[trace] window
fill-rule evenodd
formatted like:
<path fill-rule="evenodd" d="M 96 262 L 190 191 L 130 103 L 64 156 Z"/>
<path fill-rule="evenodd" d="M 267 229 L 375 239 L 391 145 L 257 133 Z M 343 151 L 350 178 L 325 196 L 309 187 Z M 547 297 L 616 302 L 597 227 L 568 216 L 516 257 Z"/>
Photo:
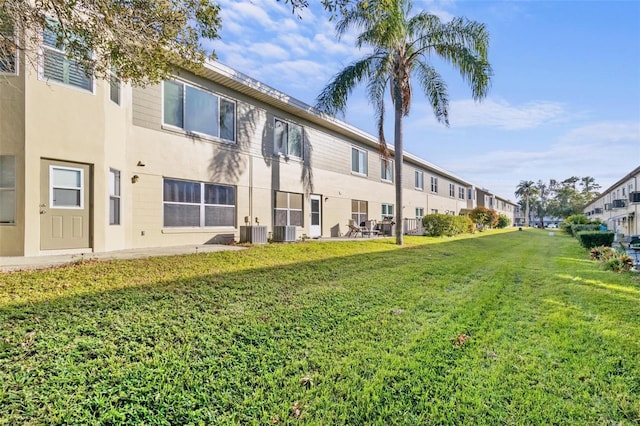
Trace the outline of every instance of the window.
<path fill-rule="evenodd" d="M 17 74 L 17 50 L 13 41 L 15 33 L 13 23 L 8 20 L 0 17 L 0 73 L 4 73 Z"/>
<path fill-rule="evenodd" d="M 163 119 L 165 124 L 181 128 L 188 132 L 193 132 L 221 138 L 230 141 L 235 141 L 235 102 L 206 91 L 178 82 L 170 80 L 164 80 L 164 108 Z"/>
<path fill-rule="evenodd" d="M 367 175 L 367 152 L 354 147 L 352 147 L 352 172 L 364 175 Z"/>
<path fill-rule="evenodd" d="M 458 198 L 464 200 L 465 198 L 465 188 L 461 187 L 459 187 L 459 193 Z"/>
<path fill-rule="evenodd" d="M 109 225 L 120 225 L 120 200 L 121 200 L 120 196 L 121 178 L 120 171 L 111 169 L 109 171 Z"/>
<path fill-rule="evenodd" d="M 431 177 L 431 192 L 438 192 L 438 179 L 435 177 Z"/>
<path fill-rule="evenodd" d="M 163 193 L 164 227 L 196 227 L 235 226 L 236 220 L 236 192 L 235 187 L 231 186 L 171 179 L 163 179 Z"/>
<path fill-rule="evenodd" d="M 276 191 L 275 193 L 274 226 L 303 226 L 303 194 L 291 193 Z"/>
<path fill-rule="evenodd" d="M 65 50 L 64 43 L 58 40 L 56 33 L 51 29 L 59 24 L 52 21 L 47 21 L 47 26 L 43 32 L 43 41 L 42 52 L 43 56 L 42 63 L 42 78 L 77 87 L 89 91 L 93 91 L 93 80 L 92 76 L 88 75 L 77 60 L 67 57 Z M 79 42 L 76 38 L 73 42 Z"/>
<path fill-rule="evenodd" d="M 415 208 L 416 218 L 420 218 L 424 217 L 424 208 Z"/>
<path fill-rule="evenodd" d="M 109 80 L 110 88 L 110 100 L 116 104 L 120 106 L 121 84 L 120 80 L 114 71 L 112 70 L 110 74 L 110 82 Z"/>
<path fill-rule="evenodd" d="M 16 214 L 16 171 L 15 156 L 7 155 L 0 155 L 0 225 L 11 224 L 15 224 Z"/>
<path fill-rule="evenodd" d="M 393 162 L 389 159 L 383 159 L 385 158 L 381 159 L 381 179 L 384 181 L 392 182 L 393 180 Z"/>
<path fill-rule="evenodd" d="M 438 213 L 438 209 L 431 209 L 431 214 L 436 214 Z"/>
<path fill-rule="evenodd" d="M 470 188 L 468 190 L 468 199 L 471 200 L 475 199 L 474 189 Z"/>
<path fill-rule="evenodd" d="M 357 225 L 359 225 L 368 220 L 368 202 L 359 200 L 352 200 L 352 218 Z"/>
<path fill-rule="evenodd" d="M 75 209 L 80 209 L 84 208 L 83 201 L 84 187 L 83 183 L 84 177 L 84 171 L 81 169 L 66 167 L 54 166 L 50 166 L 50 183 L 51 187 L 50 194 L 50 204 L 51 208 Z"/>
<path fill-rule="evenodd" d="M 275 118 L 274 143 L 274 154 L 290 157 L 302 158 L 302 150 L 303 132 L 301 126 Z"/>
<path fill-rule="evenodd" d="M 420 190 L 424 190 L 424 173 L 421 171 L 415 171 L 415 188 Z"/>
<path fill-rule="evenodd" d="M 392 204 L 382 204 L 382 220 L 393 220 L 394 214 L 394 205 Z"/>
<path fill-rule="evenodd" d="M 453 184 L 449 184 L 449 193 L 450 197 L 455 197 L 455 185 Z"/>

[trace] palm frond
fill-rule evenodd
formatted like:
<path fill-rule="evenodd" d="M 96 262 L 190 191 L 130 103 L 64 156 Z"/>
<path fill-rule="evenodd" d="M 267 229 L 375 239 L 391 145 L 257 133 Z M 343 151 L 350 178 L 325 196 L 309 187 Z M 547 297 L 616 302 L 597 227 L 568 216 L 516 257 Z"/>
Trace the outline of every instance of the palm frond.
<path fill-rule="evenodd" d="M 376 123 L 378 129 L 379 151 L 382 156 L 387 159 L 391 156 L 387 145 L 384 133 L 384 126 L 385 106 L 384 102 L 385 90 L 389 82 L 389 74 L 388 70 L 391 63 L 389 56 L 380 56 L 372 68 L 376 71 L 371 77 L 367 86 L 367 96 L 375 111 Z"/>
<path fill-rule="evenodd" d="M 438 55 L 456 67 L 459 71 L 463 79 L 470 84 L 473 100 L 479 100 L 485 98 L 490 87 L 490 80 L 493 73 L 491 66 L 486 60 L 476 55 L 469 49 L 461 45 L 448 45 L 437 45 L 434 49 Z"/>
<path fill-rule="evenodd" d="M 348 96 L 352 92 L 353 88 L 370 74 L 371 66 L 371 62 L 375 60 L 375 56 L 371 55 L 353 63 L 335 75 L 331 82 L 322 90 L 316 100 L 316 108 L 329 114 L 334 115 L 339 112 L 344 113 L 346 107 Z"/>
<path fill-rule="evenodd" d="M 448 111 L 449 104 L 447 87 L 445 82 L 442 77 L 433 66 L 419 60 L 415 65 L 415 70 L 421 86 L 430 103 L 437 121 L 449 126 Z"/>

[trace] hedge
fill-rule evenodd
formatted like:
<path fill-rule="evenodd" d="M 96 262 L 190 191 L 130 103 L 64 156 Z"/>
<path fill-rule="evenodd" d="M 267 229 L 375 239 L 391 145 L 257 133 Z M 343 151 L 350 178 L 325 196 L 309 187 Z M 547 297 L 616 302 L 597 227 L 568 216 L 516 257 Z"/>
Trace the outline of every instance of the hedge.
<path fill-rule="evenodd" d="M 599 231 L 600 227 L 600 224 L 572 224 L 570 227 L 570 234 L 576 237 L 579 232 L 588 231 Z"/>
<path fill-rule="evenodd" d="M 429 236 L 452 236 L 467 232 L 472 233 L 474 229 L 473 223 L 469 217 L 465 216 L 457 216 L 442 214 L 428 214 L 423 219 L 423 225 L 425 229 L 425 234 Z"/>
<path fill-rule="evenodd" d="M 599 246 L 604 246 L 611 247 L 614 239 L 614 232 L 610 231 L 582 231 L 577 233 L 576 237 L 577 237 L 581 245 L 587 249 Z"/>

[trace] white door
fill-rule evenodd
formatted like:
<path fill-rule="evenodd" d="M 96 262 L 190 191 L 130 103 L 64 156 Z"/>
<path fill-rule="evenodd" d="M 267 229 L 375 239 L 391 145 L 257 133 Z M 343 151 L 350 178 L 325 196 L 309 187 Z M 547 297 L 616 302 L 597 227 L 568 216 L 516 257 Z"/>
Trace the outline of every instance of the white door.
<path fill-rule="evenodd" d="M 310 213 L 310 223 L 309 236 L 312 238 L 320 237 L 322 235 L 321 224 L 321 196 L 312 194 L 310 197 L 310 202 L 311 206 Z"/>

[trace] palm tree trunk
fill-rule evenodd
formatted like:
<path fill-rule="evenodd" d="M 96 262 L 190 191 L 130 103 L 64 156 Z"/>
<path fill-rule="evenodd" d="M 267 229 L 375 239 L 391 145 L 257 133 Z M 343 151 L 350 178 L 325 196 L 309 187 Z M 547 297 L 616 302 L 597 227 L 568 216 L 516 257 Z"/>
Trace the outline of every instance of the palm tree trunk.
<path fill-rule="evenodd" d="M 400 89 L 396 86 L 395 95 L 395 130 L 394 134 L 395 168 L 396 214 L 395 213 L 396 229 L 396 245 L 403 245 L 403 196 L 402 192 L 403 186 L 402 172 L 403 160 L 403 143 L 402 120 L 403 116 L 402 109 L 402 99 Z"/>
<path fill-rule="evenodd" d="M 525 222 L 525 227 L 528 227 L 530 222 L 530 215 L 529 200 L 528 195 L 525 200 L 526 201 L 526 205 Z"/>

